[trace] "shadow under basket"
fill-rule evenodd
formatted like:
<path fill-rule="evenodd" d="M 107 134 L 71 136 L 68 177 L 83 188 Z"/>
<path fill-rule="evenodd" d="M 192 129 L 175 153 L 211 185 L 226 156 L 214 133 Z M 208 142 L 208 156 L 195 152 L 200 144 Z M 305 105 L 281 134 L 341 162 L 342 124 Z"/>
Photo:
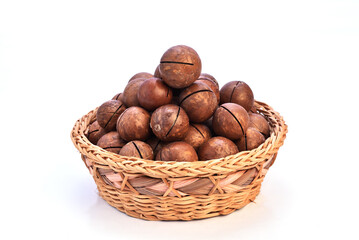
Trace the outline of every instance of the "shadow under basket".
<path fill-rule="evenodd" d="M 227 215 L 253 201 L 259 193 L 262 182 L 268 170 L 275 160 L 279 149 L 283 144 L 287 131 L 287 126 L 281 116 L 265 103 L 256 101 L 255 105 L 259 113 L 263 115 L 268 121 L 270 126 L 270 137 L 259 147 L 250 151 L 245 151 L 219 159 L 193 162 L 169 162 L 139 159 L 139 158 L 122 156 L 105 150 L 91 143 L 86 137 L 90 124 L 96 120 L 97 109 L 91 111 L 76 122 L 71 133 L 71 138 L 75 146 L 80 152 L 83 160 L 96 182 L 100 196 L 112 206 L 133 217 L 149 220 L 187 220 L 208 218 L 220 215 Z"/>

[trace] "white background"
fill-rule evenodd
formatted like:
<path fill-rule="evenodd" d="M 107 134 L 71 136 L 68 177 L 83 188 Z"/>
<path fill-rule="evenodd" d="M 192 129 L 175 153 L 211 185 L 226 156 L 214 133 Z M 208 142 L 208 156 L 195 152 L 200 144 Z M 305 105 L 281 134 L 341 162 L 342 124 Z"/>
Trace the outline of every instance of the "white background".
<path fill-rule="evenodd" d="M 244 239 L 358 239 L 358 150 L 359 144 L 358 137 L 359 23 L 359 1 L 157 1 L 73 1 L 0 1 L 0 156 L 1 164 L 0 233 L 3 239 Z M 227 216 L 187 222 L 150 222 L 129 217 L 111 207 L 98 196 L 96 187 L 70 139 L 70 130 L 77 119 L 123 90 L 129 78 L 137 72 L 154 71 L 164 51 L 177 44 L 186 44 L 196 49 L 202 59 L 203 71 L 214 75 L 221 85 L 232 80 L 243 80 L 251 86 L 256 99 L 267 103 L 283 115 L 289 127 L 289 133 L 275 164 L 269 171 L 256 202 Z"/>

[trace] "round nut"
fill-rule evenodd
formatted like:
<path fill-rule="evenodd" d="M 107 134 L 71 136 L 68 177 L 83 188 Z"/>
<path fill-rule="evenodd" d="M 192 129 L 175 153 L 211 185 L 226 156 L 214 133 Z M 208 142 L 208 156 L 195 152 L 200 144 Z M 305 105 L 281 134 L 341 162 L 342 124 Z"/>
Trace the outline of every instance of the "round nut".
<path fill-rule="evenodd" d="M 153 160 L 154 156 L 153 155 L 153 151 L 151 147 L 146 143 L 141 141 L 130 141 L 132 142 L 128 142 L 125 146 L 124 145 L 119 153 L 119 154 L 123 156 L 134 157 L 151 160 Z"/>
<path fill-rule="evenodd" d="M 150 114 L 144 109 L 140 107 L 130 107 L 124 111 L 118 119 L 117 124 L 117 130 L 122 138 L 127 141 L 138 140 L 147 140 L 150 136 Z"/>
<path fill-rule="evenodd" d="M 122 93 L 119 93 L 115 95 L 112 99 L 113 100 L 117 100 L 123 102 L 122 96 L 123 97 Z"/>
<path fill-rule="evenodd" d="M 217 100 L 217 104 L 221 103 L 220 102 L 220 92 L 219 87 L 216 85 L 217 84 L 208 78 L 200 77 L 199 79 L 194 82 L 197 83 L 202 83 L 208 86 L 212 91 L 215 95 Z"/>
<path fill-rule="evenodd" d="M 247 111 L 241 106 L 237 104 L 233 103 L 225 103 L 218 108 L 213 116 L 212 124 L 214 132 L 218 135 L 226 137 L 232 140 L 236 140 L 241 138 L 245 133 L 248 127 L 249 123 L 249 117 Z"/>
<path fill-rule="evenodd" d="M 250 120 L 249 127 L 252 127 L 257 129 L 260 133 L 264 135 L 265 138 L 269 137 L 270 131 L 269 123 L 268 122 L 262 115 L 254 113 L 250 113 L 249 116 Z"/>
<path fill-rule="evenodd" d="M 136 74 L 130 78 L 129 82 L 135 79 L 142 78 L 146 79 L 149 78 L 153 77 L 153 75 L 147 72 L 140 72 Z"/>
<path fill-rule="evenodd" d="M 201 73 L 199 78 L 197 79 L 200 80 L 208 80 L 208 79 L 215 83 L 218 89 L 219 87 L 218 81 L 211 75 L 206 73 Z"/>
<path fill-rule="evenodd" d="M 139 106 L 139 102 L 137 96 L 138 89 L 139 89 L 141 85 L 146 79 L 144 78 L 135 78 L 128 83 L 124 90 L 122 95 L 123 103 L 128 107 L 135 106 Z"/>
<path fill-rule="evenodd" d="M 117 120 L 120 115 L 124 112 L 126 108 L 122 102 L 121 101 L 113 100 L 109 100 L 101 105 L 98 109 L 96 116 L 99 125 L 106 130 L 106 132 L 112 131 L 115 130 Z"/>
<path fill-rule="evenodd" d="M 89 130 L 87 136 L 87 137 L 91 143 L 96 144 L 101 137 L 106 134 L 106 133 L 105 129 L 100 126 L 97 121 L 95 121 L 89 126 Z"/>
<path fill-rule="evenodd" d="M 198 157 L 196 152 L 194 148 L 190 145 L 187 143 L 180 141 L 176 142 L 173 142 L 166 145 L 159 151 L 156 157 L 156 160 L 167 161 L 187 162 L 191 162 L 198 161 Z"/>
<path fill-rule="evenodd" d="M 200 75 L 202 67 L 200 58 L 195 50 L 187 46 L 181 45 L 180 45 L 169 48 L 163 55 L 160 62 L 159 72 L 161 77 L 168 86 L 175 88 L 184 88 L 191 85 Z"/>
<path fill-rule="evenodd" d="M 217 100 L 215 95 L 211 89 L 205 84 L 201 83 L 196 83 L 196 82 L 182 91 L 179 97 L 180 105 L 186 112 L 191 122 L 199 123 L 204 121 L 208 119 L 212 116 L 215 111 L 217 107 Z"/>
<path fill-rule="evenodd" d="M 188 131 L 183 141 L 188 143 L 189 144 L 196 150 L 198 150 L 199 147 L 211 138 L 211 132 L 209 128 L 206 125 L 202 124 L 190 124 L 189 130 Z"/>
<path fill-rule="evenodd" d="M 213 137 L 210 139 L 199 148 L 198 155 L 200 160 L 207 160 L 223 158 L 224 157 L 235 154 L 239 152 L 237 147 L 235 143 L 228 139 L 224 137 Z"/>
<path fill-rule="evenodd" d="M 172 91 L 161 79 L 157 78 L 150 78 L 146 80 L 145 80 L 139 88 L 138 92 L 137 93 L 137 98 L 141 106 L 145 108 L 146 110 L 151 111 L 152 111 L 159 107 L 163 105 L 169 104 L 172 100 Z"/>
<path fill-rule="evenodd" d="M 245 151 L 254 149 L 260 146 L 265 140 L 264 136 L 258 131 L 255 128 L 249 127 L 246 132 L 245 136 L 240 139 L 241 140 L 236 141 L 236 144 L 239 150 L 241 151 Z"/>
<path fill-rule="evenodd" d="M 172 104 L 168 104 L 160 107 L 153 112 L 151 118 L 150 126 L 153 132 L 157 137 L 163 141 L 175 141 L 183 139 L 186 135 L 189 128 L 189 120 L 187 115 L 185 111 L 180 107 Z"/>
<path fill-rule="evenodd" d="M 115 130 L 104 135 L 98 140 L 97 145 L 105 150 L 119 154 L 117 153 L 119 153 L 121 149 L 126 143 L 123 139 L 121 139 L 119 135 Z"/>
<path fill-rule="evenodd" d="M 241 81 L 231 81 L 226 84 L 221 88 L 220 93 L 220 98 L 221 104 L 229 102 L 236 103 L 240 105 L 246 109 L 246 111 L 250 111 L 254 104 L 254 97 L 253 93 L 251 89 L 245 82 Z"/>

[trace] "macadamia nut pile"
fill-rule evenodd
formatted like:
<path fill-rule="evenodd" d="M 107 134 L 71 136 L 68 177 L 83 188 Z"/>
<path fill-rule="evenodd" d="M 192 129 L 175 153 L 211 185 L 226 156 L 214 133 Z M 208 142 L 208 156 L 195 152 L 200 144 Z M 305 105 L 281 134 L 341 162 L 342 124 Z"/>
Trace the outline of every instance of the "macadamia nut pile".
<path fill-rule="evenodd" d="M 231 81 L 227 83 L 220 89 L 218 82 L 211 74 L 202 73 L 201 59 L 195 50 L 187 46 L 179 45 L 167 50 L 163 55 L 153 75 L 146 72 L 139 72 L 130 78 L 124 90 L 102 104 L 98 109 L 96 119 L 89 127 L 87 135 L 89 141 L 107 151 L 129 157 L 134 157 L 152 160 L 190 162 L 222 158 L 243 151 L 251 150 L 260 146 L 270 135 L 270 127 L 266 118 L 257 111 L 254 105 L 254 96 L 250 87 L 244 81 Z"/>

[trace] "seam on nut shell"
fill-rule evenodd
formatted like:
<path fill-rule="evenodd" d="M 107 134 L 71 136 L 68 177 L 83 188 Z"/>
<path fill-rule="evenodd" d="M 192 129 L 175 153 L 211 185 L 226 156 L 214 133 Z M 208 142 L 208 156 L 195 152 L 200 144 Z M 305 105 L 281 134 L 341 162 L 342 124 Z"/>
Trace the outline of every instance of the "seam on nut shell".
<path fill-rule="evenodd" d="M 247 138 L 246 134 L 244 135 L 245 141 L 245 150 L 248 150 L 247 143 Z"/>
<path fill-rule="evenodd" d="M 118 148 L 122 149 L 122 147 L 120 146 L 113 146 L 109 147 L 104 147 L 103 149 L 107 150 L 106 149 Z"/>
<path fill-rule="evenodd" d="M 99 131 L 97 128 L 96 130 L 94 130 L 90 132 L 88 132 L 88 136 L 93 133 Z"/>
<path fill-rule="evenodd" d="M 235 90 L 240 82 L 241 81 L 237 81 L 236 85 L 234 86 L 231 94 L 229 102 L 233 101 L 232 100 L 233 95 Z"/>
<path fill-rule="evenodd" d="M 114 116 L 119 110 L 119 108 L 120 110 L 123 105 L 122 103 L 116 110 L 110 118 L 106 124 L 104 128 L 108 127 L 107 126 Z"/>
<path fill-rule="evenodd" d="M 138 152 L 140 156 L 140 158 L 144 158 L 143 157 L 138 147 L 135 143 L 136 142 L 132 142 Z"/>
<path fill-rule="evenodd" d="M 240 122 L 236 117 L 230 110 L 223 106 L 220 106 L 227 111 L 232 115 L 239 125 L 242 131 L 243 135 L 245 135 L 244 129 L 243 128 Z"/>
<path fill-rule="evenodd" d="M 189 124 L 198 131 L 202 137 L 203 138 L 205 138 L 201 131 L 194 125 L 191 123 Z"/>
<path fill-rule="evenodd" d="M 183 102 L 191 96 L 198 93 L 203 92 L 212 92 L 213 94 L 213 91 L 208 89 L 201 89 L 203 90 L 199 90 L 192 93 L 183 98 L 181 102 L 180 103 L 181 106 Z"/>
<path fill-rule="evenodd" d="M 176 118 L 168 132 L 166 133 L 166 137 L 167 137 L 175 125 L 177 120 L 180 113 L 180 109 L 181 109 L 179 106 Z"/>
<path fill-rule="evenodd" d="M 192 63 L 181 62 L 171 61 L 163 61 L 159 62 L 162 64 L 163 63 L 171 63 L 178 64 L 191 65 L 195 65 Z"/>

